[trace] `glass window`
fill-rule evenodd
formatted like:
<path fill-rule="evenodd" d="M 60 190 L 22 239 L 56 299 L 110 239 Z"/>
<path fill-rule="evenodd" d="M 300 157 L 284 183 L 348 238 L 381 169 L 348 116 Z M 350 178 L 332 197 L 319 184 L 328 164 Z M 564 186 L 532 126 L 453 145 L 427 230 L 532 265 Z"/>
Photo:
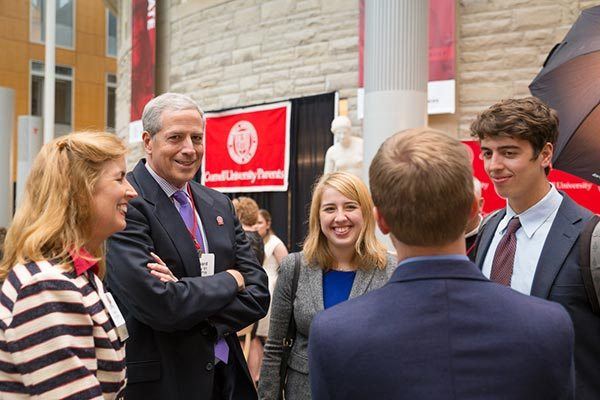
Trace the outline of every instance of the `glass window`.
<path fill-rule="evenodd" d="M 115 15 L 108 9 L 106 13 L 107 17 L 106 31 L 107 33 L 106 39 L 107 49 L 107 55 L 115 57 L 117 56 L 117 19 Z"/>
<path fill-rule="evenodd" d="M 55 70 L 55 131 L 57 136 L 61 134 L 69 132 L 72 124 L 72 77 L 73 73 L 72 68 L 61 66 L 57 66 Z M 31 98 L 30 96 L 31 115 L 43 117 L 43 102 L 44 80 L 44 63 L 37 61 L 32 61 L 31 66 Z"/>
<path fill-rule="evenodd" d="M 116 75 L 112 74 L 107 74 L 106 91 L 106 127 L 108 131 L 114 132 L 116 125 L 116 84 L 117 80 Z"/>
<path fill-rule="evenodd" d="M 61 47 L 74 48 L 74 0 L 56 0 L 56 45 Z M 31 0 L 30 25 L 30 38 L 32 42 L 44 43 L 45 39 L 45 0 Z"/>

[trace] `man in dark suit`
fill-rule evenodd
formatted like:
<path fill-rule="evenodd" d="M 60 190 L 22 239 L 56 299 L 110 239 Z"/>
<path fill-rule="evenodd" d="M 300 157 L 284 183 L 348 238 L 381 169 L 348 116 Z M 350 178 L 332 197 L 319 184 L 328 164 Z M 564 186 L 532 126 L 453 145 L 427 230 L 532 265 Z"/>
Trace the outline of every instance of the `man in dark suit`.
<path fill-rule="evenodd" d="M 589 399 L 600 399 L 600 316 L 594 314 L 588 300 L 579 267 L 579 235 L 592 215 L 590 211 L 578 205 L 564 193 L 557 190 L 548 180 L 553 151 L 558 134 L 558 119 L 556 113 L 536 97 L 520 99 L 510 99 L 497 103 L 479 115 L 471 127 L 472 135 L 479 138 L 484 166 L 498 194 L 507 200 L 506 208 L 500 211 L 486 223 L 480 234 L 476 263 L 485 275 L 522 293 L 554 301 L 563 305 L 569 313 L 574 324 L 575 338 L 576 399 L 580 400 Z M 507 252 L 503 243 L 515 242 L 514 251 Z M 510 229 L 511 221 L 518 222 L 514 230 Z M 508 258 L 508 263 L 499 262 Z"/>
<path fill-rule="evenodd" d="M 369 176 L 378 225 L 384 234 L 389 233 L 400 262 L 389 282 L 382 288 L 324 311 L 313 320 L 309 337 L 309 366 L 313 400 L 393 399 L 397 400 L 480 399 L 571 399 L 573 395 L 573 328 L 568 315 L 561 305 L 523 295 L 486 279 L 465 254 L 464 228 L 468 218 L 476 213 L 478 208 L 473 195 L 472 171 L 466 149 L 459 141 L 426 127 L 399 133 L 386 140 L 377 153 L 370 167 Z"/>
<path fill-rule="evenodd" d="M 261 318 L 267 313 L 269 298 L 266 275 L 254 256 L 231 203 L 226 196 L 192 181 L 201 164 L 203 153 L 204 120 L 202 111 L 192 99 L 181 94 L 167 93 L 153 99 L 145 106 L 142 118 L 144 128 L 143 141 L 147 159 L 141 160 L 126 177 L 140 196 L 123 208 L 127 221 L 127 229 L 109 238 L 107 255 L 107 282 L 125 316 L 130 337 L 127 343 L 128 384 L 126 391 L 126 399 L 181 399 L 253 399 L 257 397 L 235 332 Z"/>

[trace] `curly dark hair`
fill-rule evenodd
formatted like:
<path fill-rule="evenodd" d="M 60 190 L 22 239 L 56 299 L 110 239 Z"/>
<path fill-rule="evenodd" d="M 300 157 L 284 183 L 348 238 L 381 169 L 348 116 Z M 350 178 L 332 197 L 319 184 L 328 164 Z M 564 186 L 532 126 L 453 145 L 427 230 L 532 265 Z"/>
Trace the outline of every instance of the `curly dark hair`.
<path fill-rule="evenodd" d="M 538 98 L 534 97 L 525 97 L 527 98 L 502 100 L 478 115 L 471 125 L 471 136 L 479 139 L 499 137 L 510 137 L 528 141 L 533 148 L 534 158 L 538 156 L 547 143 L 554 145 L 557 139 L 559 122 L 557 113 Z M 546 173 L 550 172 L 548 167 Z"/>

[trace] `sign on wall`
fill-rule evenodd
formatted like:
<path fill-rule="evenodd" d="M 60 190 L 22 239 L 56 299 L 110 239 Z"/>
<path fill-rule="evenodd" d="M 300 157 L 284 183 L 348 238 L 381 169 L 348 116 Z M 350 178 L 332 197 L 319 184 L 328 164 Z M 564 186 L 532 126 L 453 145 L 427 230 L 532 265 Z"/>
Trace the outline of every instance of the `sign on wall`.
<path fill-rule="evenodd" d="M 548 178 L 555 186 L 559 190 L 563 191 L 567 194 L 576 202 L 582 206 L 587 208 L 593 212 L 600 213 L 600 186 L 594 184 L 562 171 L 553 169 L 550 173 Z M 480 180 L 482 184 L 482 195 L 484 199 L 484 212 L 485 214 L 506 206 L 506 200 L 498 196 L 491 181 L 485 172 L 483 162 L 480 157 L 480 149 L 478 141 L 462 141 L 471 151 L 473 155 L 473 164 L 474 176 Z"/>
<path fill-rule="evenodd" d="M 202 185 L 224 192 L 288 191 L 290 119 L 291 102 L 283 102 L 268 105 L 244 108 L 217 113 L 206 113 L 205 151 L 203 160 Z"/>

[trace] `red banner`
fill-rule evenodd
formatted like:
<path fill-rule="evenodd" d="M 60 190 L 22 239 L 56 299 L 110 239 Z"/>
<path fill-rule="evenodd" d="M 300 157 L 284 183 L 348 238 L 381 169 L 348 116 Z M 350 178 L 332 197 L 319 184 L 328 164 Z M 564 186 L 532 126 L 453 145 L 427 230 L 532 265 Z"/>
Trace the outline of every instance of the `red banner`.
<path fill-rule="evenodd" d="M 288 185 L 290 112 L 292 106 L 289 102 L 232 110 L 219 113 L 209 113 L 206 118 L 205 149 L 203 165 L 202 183 L 207 186 L 225 192 L 287 191 Z"/>
<path fill-rule="evenodd" d="M 133 122 L 141 119 L 143 109 L 146 103 L 154 97 L 154 82 L 155 52 L 156 0 L 133 0 L 132 5 L 132 62 L 131 85 L 131 100 L 130 121 Z"/>
<path fill-rule="evenodd" d="M 455 0 L 430 0 L 429 5 L 429 81 L 438 81 L 454 79 L 455 75 Z"/>
<path fill-rule="evenodd" d="M 549 180 L 555 185 L 557 189 L 565 192 L 575 201 L 581 205 L 596 213 L 600 213 L 600 186 L 594 184 L 559 170 L 553 169 L 549 175 Z M 482 184 L 482 195 L 484 199 L 484 214 L 488 213 L 505 206 L 506 201 L 498 196 L 491 181 L 484 170 L 483 162 L 480 158 L 480 149 L 478 141 L 464 141 L 463 143 L 469 147 L 473 154 L 473 162 L 474 176 L 478 178 Z"/>

